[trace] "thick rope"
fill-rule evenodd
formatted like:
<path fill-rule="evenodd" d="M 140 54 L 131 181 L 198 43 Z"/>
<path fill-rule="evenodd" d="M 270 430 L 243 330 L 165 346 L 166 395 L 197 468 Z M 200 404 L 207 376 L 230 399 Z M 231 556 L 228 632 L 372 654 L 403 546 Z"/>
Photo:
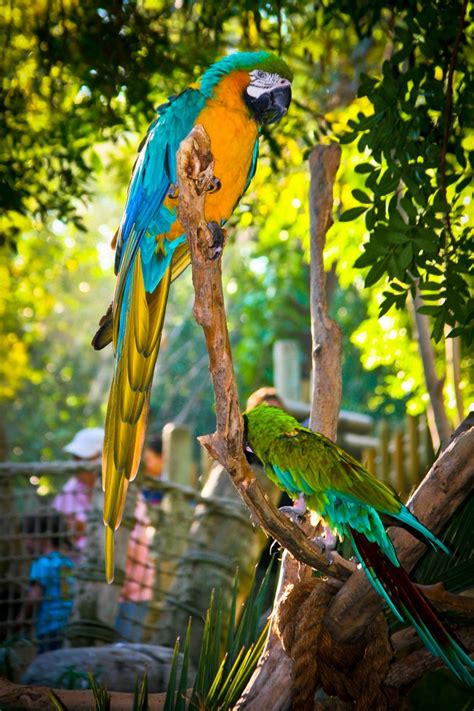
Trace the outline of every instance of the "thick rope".
<path fill-rule="evenodd" d="M 387 708 L 387 700 L 381 686 L 387 674 L 392 653 L 389 642 L 387 625 L 383 615 L 379 615 L 367 629 L 363 640 L 353 644 L 334 646 L 331 638 L 323 628 L 323 621 L 329 602 L 337 590 L 329 581 L 318 578 L 313 578 L 290 587 L 281 598 L 275 617 L 275 628 L 284 649 L 294 662 L 292 705 L 294 711 L 313 711 L 315 689 L 320 685 L 329 696 L 336 696 L 342 701 L 351 702 L 357 711 L 381 711 Z"/>

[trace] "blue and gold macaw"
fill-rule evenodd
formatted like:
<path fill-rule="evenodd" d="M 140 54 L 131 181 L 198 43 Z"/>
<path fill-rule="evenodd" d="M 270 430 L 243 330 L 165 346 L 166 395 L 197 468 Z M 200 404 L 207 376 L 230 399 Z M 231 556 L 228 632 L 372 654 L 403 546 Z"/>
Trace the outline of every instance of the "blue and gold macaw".
<path fill-rule="evenodd" d="M 291 99 L 291 72 L 283 60 L 267 52 L 248 52 L 229 55 L 211 66 L 197 82 L 159 108 L 157 117 L 152 123 L 142 144 L 132 173 L 125 210 L 116 238 L 115 270 L 117 279 L 113 301 L 92 341 L 98 350 L 113 341 L 115 361 L 106 417 L 103 459 L 104 521 L 106 528 L 106 577 L 111 582 L 114 570 L 114 530 L 120 525 L 128 485 L 137 473 L 145 433 L 153 373 L 159 349 L 170 284 L 190 264 L 185 232 L 176 216 L 176 154 L 181 142 L 198 123 L 208 132 L 215 162 L 213 188 L 206 196 L 205 215 L 210 226 L 219 228 L 228 220 L 254 175 L 257 163 L 259 130 L 262 125 L 276 122 L 287 113 Z"/>
<path fill-rule="evenodd" d="M 384 599 L 398 619 L 411 623 L 428 649 L 445 663 L 458 678 L 470 687 L 474 687 L 474 663 L 447 627 L 441 622 L 428 602 L 400 565 L 394 548 L 385 528 L 385 524 L 402 526 L 428 544 L 449 554 L 449 550 L 399 499 L 391 487 L 380 481 L 347 453 L 321 434 L 311 431 L 281 409 L 262 404 L 244 413 L 244 450 L 249 458 L 255 456 L 262 463 L 269 478 L 296 501 L 303 493 L 308 509 L 317 513 L 334 533 L 350 539 L 356 556 L 373 587 Z"/>

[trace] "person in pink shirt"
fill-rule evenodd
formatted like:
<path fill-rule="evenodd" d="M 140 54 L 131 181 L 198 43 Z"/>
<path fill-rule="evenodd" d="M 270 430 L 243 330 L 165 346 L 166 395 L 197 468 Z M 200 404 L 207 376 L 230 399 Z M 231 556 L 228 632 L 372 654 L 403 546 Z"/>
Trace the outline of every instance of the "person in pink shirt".
<path fill-rule="evenodd" d="M 155 531 L 148 513 L 148 506 L 160 505 L 161 497 L 161 492 L 145 488 L 138 493 L 135 511 L 135 524 L 129 539 L 125 572 L 125 581 L 120 595 L 119 610 L 116 623 L 116 628 L 121 638 L 131 642 L 140 642 L 143 622 L 149 607 L 149 603 L 153 597 L 153 588 L 155 576 L 155 567 L 151 554 L 151 546 Z M 162 438 L 158 436 L 150 440 L 145 448 L 144 455 L 144 467 L 146 475 L 153 478 L 161 477 L 163 463 L 162 454 Z"/>
<path fill-rule="evenodd" d="M 96 479 L 96 472 L 84 470 L 70 478 L 53 500 L 53 508 L 65 517 L 75 546 L 79 551 L 83 550 L 86 544 L 85 531 L 87 516 L 92 507 L 92 497 Z M 89 461 L 97 459 L 101 456 L 103 446 L 104 434 L 104 428 L 86 428 L 79 431 L 74 437 L 71 442 L 64 447 L 64 451 L 72 455 L 75 461 Z"/>

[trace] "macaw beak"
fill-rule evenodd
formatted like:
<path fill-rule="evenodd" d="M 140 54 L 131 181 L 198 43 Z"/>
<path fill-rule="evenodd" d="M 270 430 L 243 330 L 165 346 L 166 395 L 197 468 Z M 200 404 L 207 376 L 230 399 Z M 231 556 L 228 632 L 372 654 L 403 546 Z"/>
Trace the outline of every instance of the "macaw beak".
<path fill-rule="evenodd" d="M 256 121 L 261 124 L 271 124 L 279 121 L 288 111 L 291 101 L 292 96 L 291 91 L 291 83 L 287 80 L 283 80 L 280 84 L 257 96 L 252 96 L 245 92 L 245 101 Z"/>
<path fill-rule="evenodd" d="M 268 124 L 277 122 L 287 114 L 292 99 L 291 84 L 289 83 L 286 85 L 278 86 L 270 91 L 270 96 L 274 115 L 272 119 L 267 121 Z"/>

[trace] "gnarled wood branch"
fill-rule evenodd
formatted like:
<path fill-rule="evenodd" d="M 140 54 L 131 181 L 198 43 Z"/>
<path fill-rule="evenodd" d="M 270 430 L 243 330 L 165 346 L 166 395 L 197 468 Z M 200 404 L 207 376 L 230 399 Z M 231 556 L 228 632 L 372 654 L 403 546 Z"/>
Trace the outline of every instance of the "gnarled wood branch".
<path fill-rule="evenodd" d="M 195 293 L 194 314 L 197 322 L 203 329 L 209 354 L 209 368 L 215 396 L 217 429 L 213 435 L 201 437 L 200 441 L 214 459 L 218 460 L 228 472 L 255 519 L 266 531 L 299 560 L 339 580 L 345 580 L 352 571 L 352 566 L 341 558 L 330 567 L 318 548 L 310 542 L 303 532 L 276 509 L 261 488 L 245 458 L 242 445 L 243 431 L 225 313 L 220 259 L 214 259 L 209 250 L 215 239 L 206 222 L 204 214 L 205 195 L 213 174 L 213 160 L 208 136 L 202 126 L 196 126 L 182 143 L 178 152 L 179 217 L 186 231 L 191 254 L 192 275 Z"/>

